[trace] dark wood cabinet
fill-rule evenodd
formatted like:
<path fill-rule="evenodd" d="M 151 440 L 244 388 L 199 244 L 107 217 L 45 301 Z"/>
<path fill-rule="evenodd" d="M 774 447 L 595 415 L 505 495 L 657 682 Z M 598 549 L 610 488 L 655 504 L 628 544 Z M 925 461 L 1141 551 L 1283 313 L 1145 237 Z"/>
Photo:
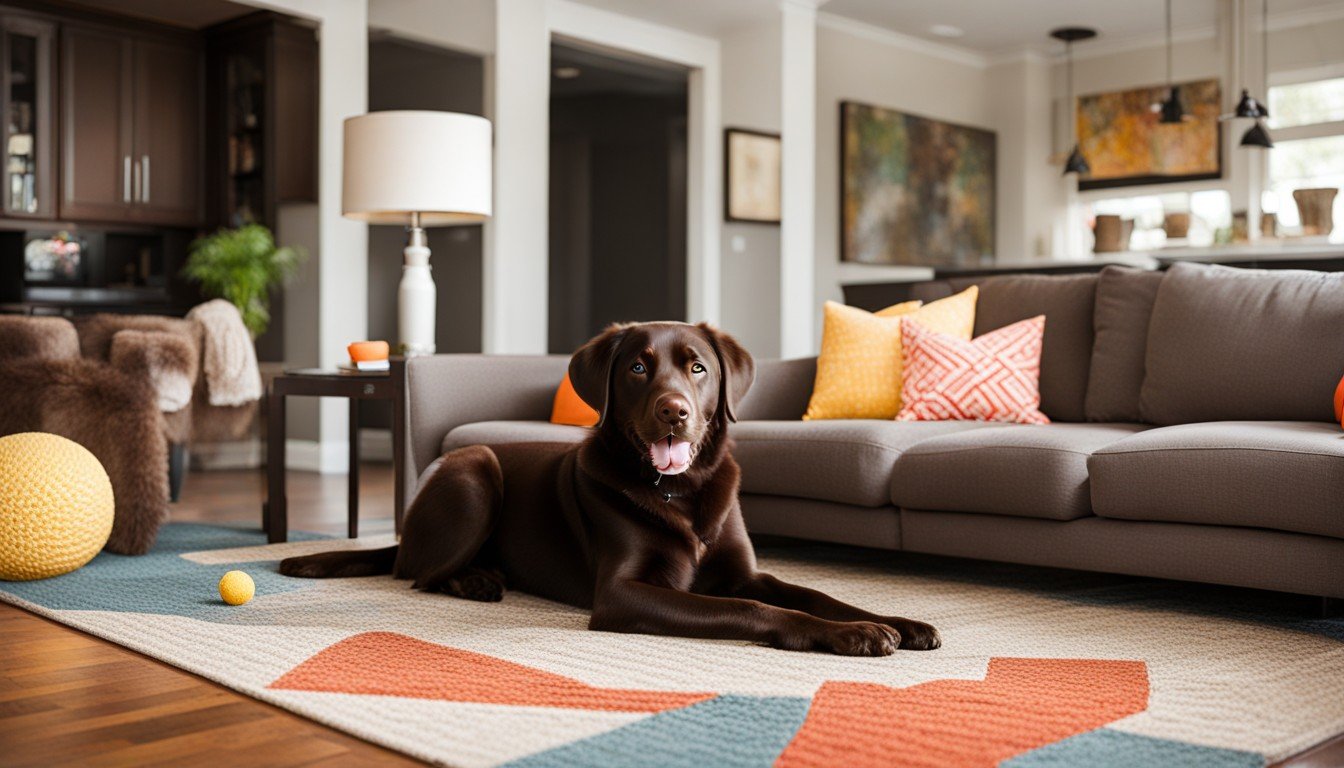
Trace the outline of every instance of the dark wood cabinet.
<path fill-rule="evenodd" d="M 196 225 L 202 220 L 201 194 L 203 145 L 202 128 L 202 55 L 198 47 L 155 40 L 140 40 L 135 43 L 134 64 L 135 81 L 133 163 L 139 165 L 139 196 L 132 210 L 134 219 L 150 223 Z"/>
<path fill-rule="evenodd" d="M 56 24 L 21 14 L 3 13 L 0 17 L 0 93 L 5 107 L 0 125 L 0 147 L 4 147 L 3 198 L 3 210 L 6 217 L 48 219 L 56 216 L 56 186 L 55 146 L 57 139 L 54 108 Z"/>
<path fill-rule="evenodd" d="M 231 227 L 256 222 L 275 229 L 278 204 L 317 201 L 318 48 L 315 30 L 275 13 L 259 12 L 207 30 L 208 128 L 215 133 L 207 142 L 219 151 L 211 157 L 210 187 L 217 196 L 210 205 L 219 224 Z"/>
<path fill-rule="evenodd" d="M 202 221 L 202 56 L 199 48 L 188 42 L 131 35 L 124 29 L 68 23 L 61 32 L 61 124 L 62 188 L 60 214 L 63 218 L 105 221 L 134 221 L 148 224 L 195 226 Z"/>
<path fill-rule="evenodd" d="M 60 216 L 67 219 L 126 220 L 133 200 L 132 138 L 132 116 L 129 110 L 133 81 L 130 73 L 133 51 L 131 41 L 119 30 L 65 24 L 62 30 L 61 55 L 61 152 L 62 166 Z"/>

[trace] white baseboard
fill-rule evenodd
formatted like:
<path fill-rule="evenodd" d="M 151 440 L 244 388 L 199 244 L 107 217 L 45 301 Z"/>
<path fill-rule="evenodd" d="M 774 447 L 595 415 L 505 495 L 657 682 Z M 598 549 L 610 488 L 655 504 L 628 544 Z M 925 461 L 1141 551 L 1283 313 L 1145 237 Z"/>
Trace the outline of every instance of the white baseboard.
<path fill-rule="evenodd" d="M 324 474 L 348 474 L 349 449 L 347 441 L 323 441 L 286 439 L 286 469 L 316 472 Z"/>

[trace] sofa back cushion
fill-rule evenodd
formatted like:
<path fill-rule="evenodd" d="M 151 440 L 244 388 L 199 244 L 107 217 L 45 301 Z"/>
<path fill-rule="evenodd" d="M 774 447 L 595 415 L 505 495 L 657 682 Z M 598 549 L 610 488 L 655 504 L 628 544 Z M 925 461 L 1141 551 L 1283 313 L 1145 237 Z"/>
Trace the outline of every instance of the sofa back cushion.
<path fill-rule="evenodd" d="M 758 420 L 800 420 L 807 408 L 817 372 L 817 357 L 790 359 L 756 359 L 756 379 L 735 410 L 739 421 Z"/>
<path fill-rule="evenodd" d="M 994 277 L 982 280 L 974 333 L 976 337 L 1019 321 L 1041 315 L 1046 316 L 1041 363 L 1040 387 L 1041 409 L 1052 421 L 1080 422 L 1085 420 L 1085 401 L 1093 341 L 1093 320 L 1097 274 L 1076 275 L 1018 275 Z"/>
<path fill-rule="evenodd" d="M 1344 274 L 1288 270 L 1253 270 L 1179 263 L 1171 268 L 1159 287 L 1150 323 L 1140 406 L 1142 420 L 1159 425 L 1228 420 L 1330 421 L 1332 416 L 1332 394 L 1344 370 Z"/>
<path fill-rule="evenodd" d="M 1094 314 L 1094 341 L 1085 404 L 1086 420 L 1097 422 L 1137 422 L 1141 420 L 1140 399 L 1144 376 L 1149 324 L 1157 292 L 1166 273 L 1113 266 L 1106 267 L 1099 275 Z"/>

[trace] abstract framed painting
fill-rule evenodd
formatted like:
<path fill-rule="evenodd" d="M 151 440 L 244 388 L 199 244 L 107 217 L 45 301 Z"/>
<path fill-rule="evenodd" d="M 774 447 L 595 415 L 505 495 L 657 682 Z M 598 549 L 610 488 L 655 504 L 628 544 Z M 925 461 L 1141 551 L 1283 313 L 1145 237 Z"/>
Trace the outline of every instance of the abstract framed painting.
<path fill-rule="evenodd" d="M 725 219 L 729 222 L 738 222 L 780 224 L 781 219 L 781 135 L 728 127 L 725 131 Z"/>
<path fill-rule="evenodd" d="M 1167 97 L 1168 87 L 1164 85 L 1080 96 L 1075 117 L 1078 145 L 1092 170 L 1079 178 L 1079 189 L 1084 190 L 1222 178 L 1221 126 L 1217 118 L 1221 108 L 1221 90 L 1217 78 L 1178 84 L 1187 116 L 1183 123 L 1163 125 L 1153 107 Z"/>
<path fill-rule="evenodd" d="M 841 102 L 841 260 L 874 264 L 941 266 L 973 265 L 993 257 L 996 219 L 996 133 L 860 103 Z"/>

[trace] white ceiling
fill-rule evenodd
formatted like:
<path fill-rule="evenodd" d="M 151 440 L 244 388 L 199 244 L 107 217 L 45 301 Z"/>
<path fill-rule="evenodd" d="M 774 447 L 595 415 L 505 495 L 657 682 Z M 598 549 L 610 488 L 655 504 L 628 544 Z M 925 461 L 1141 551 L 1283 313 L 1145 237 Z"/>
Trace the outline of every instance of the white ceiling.
<path fill-rule="evenodd" d="M 819 3 L 821 12 L 904 34 L 958 47 L 977 54 L 1005 54 L 1030 49 L 1048 53 L 1060 47 L 1047 36 L 1051 29 L 1072 24 L 1097 28 L 1101 40 L 1116 41 L 1151 38 L 1164 34 L 1165 0 L 811 0 Z M 585 4 L 703 35 L 716 36 L 767 19 L 777 12 L 779 0 L 580 0 Z M 1216 22 L 1220 0 L 1173 0 L 1173 27 L 1179 32 L 1211 29 Z M 1271 18 L 1334 8 L 1344 12 L 1344 0 L 1268 0 Z M 932 33 L 932 25 L 952 25 L 965 31 L 963 36 L 952 40 Z M 1261 0 L 1246 0 L 1249 14 L 1259 14 Z"/>
<path fill-rule="evenodd" d="M 1165 0 L 1011 0 L 937 0 L 828 0 L 822 11 L 902 33 L 990 54 L 1009 53 L 1029 48 L 1046 52 L 1061 46 L 1048 37 L 1049 30 L 1064 26 L 1094 27 L 1100 33 L 1098 40 L 1114 41 L 1159 36 L 1165 32 Z M 1219 0 L 1174 0 L 1172 4 L 1173 30 L 1212 29 L 1217 21 Z M 1344 8 L 1344 0 L 1268 0 L 1271 17 L 1326 7 Z M 930 32 L 935 24 L 953 25 L 965 31 L 961 38 L 947 39 Z M 1248 14 L 1259 15 L 1261 0 L 1246 0 Z"/>

